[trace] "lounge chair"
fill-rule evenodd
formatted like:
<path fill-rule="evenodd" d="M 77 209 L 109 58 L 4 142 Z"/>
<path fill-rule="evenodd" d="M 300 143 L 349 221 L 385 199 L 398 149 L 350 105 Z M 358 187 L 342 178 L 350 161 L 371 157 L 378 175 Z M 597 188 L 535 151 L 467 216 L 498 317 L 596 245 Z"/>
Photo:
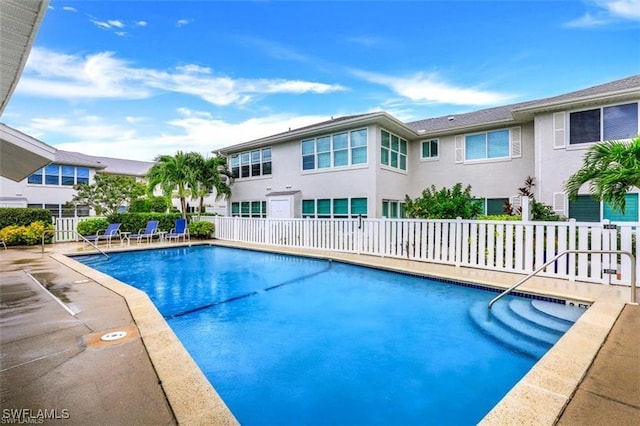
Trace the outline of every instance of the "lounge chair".
<path fill-rule="evenodd" d="M 99 231 L 94 235 L 83 236 L 83 247 L 86 242 L 92 242 L 97 244 L 101 241 L 106 241 L 110 247 L 113 237 L 117 237 L 121 239 L 119 227 L 120 228 L 121 224 L 119 223 L 110 223 L 104 232 Z"/>
<path fill-rule="evenodd" d="M 158 235 L 158 228 L 159 220 L 152 220 L 148 221 L 145 229 L 140 229 L 137 234 L 132 234 L 129 236 L 130 240 L 136 239 L 138 244 L 142 242 L 144 238 L 148 244 L 154 237 Z"/>
<path fill-rule="evenodd" d="M 175 227 L 164 237 L 168 240 L 175 239 L 177 243 L 182 237 L 186 243 L 187 239 L 190 241 L 190 237 L 187 224 L 187 220 L 181 218 L 176 220 Z"/>

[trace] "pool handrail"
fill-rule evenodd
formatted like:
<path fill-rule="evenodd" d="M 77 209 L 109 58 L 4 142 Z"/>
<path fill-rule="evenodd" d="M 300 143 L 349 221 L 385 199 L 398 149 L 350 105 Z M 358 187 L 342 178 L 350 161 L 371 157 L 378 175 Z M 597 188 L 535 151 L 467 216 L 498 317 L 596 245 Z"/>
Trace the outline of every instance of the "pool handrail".
<path fill-rule="evenodd" d="M 630 259 L 632 264 L 631 271 L 631 304 L 637 304 L 636 299 L 636 259 L 632 252 L 620 250 L 579 250 L 571 249 L 569 250 L 565 250 L 557 254 L 550 260 L 546 262 L 541 266 L 530 273 L 515 284 L 501 293 L 489 302 L 488 309 L 490 310 L 495 303 L 503 297 L 510 293 L 518 287 L 564 255 L 571 254 L 616 254 L 627 255 Z"/>
<path fill-rule="evenodd" d="M 100 253 L 108 259 L 110 257 L 95 244 L 76 231 L 65 231 L 46 229 L 42 234 L 42 244 L 41 253 L 45 253 L 45 238 L 46 234 L 52 233 L 54 235 L 61 232 L 68 233 L 66 232 L 71 232 L 78 238 L 88 243 L 96 249 Z"/>

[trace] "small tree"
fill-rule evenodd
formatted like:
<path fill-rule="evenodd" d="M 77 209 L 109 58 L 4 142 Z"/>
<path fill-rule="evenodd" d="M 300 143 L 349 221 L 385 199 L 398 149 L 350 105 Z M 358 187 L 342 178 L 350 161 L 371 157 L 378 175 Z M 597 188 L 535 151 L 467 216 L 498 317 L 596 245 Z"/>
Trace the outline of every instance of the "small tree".
<path fill-rule="evenodd" d="M 95 211 L 97 215 L 108 215 L 116 213 L 121 205 L 130 205 L 132 201 L 139 197 L 145 193 L 145 186 L 131 177 L 99 173 L 95 175 L 95 182 L 92 184 L 82 184 L 73 186 L 77 193 L 69 203 L 76 205 L 87 205 Z"/>
<path fill-rule="evenodd" d="M 215 190 L 217 200 L 222 197 L 231 195 L 231 191 L 229 183 L 231 182 L 231 173 L 228 171 L 226 157 L 220 156 L 205 158 L 201 155 L 197 153 L 189 153 L 189 164 L 193 171 L 193 180 L 191 190 L 191 196 L 195 199 L 199 199 L 198 219 L 204 210 L 204 198 Z"/>
<path fill-rule="evenodd" d="M 591 146 L 584 156 L 583 165 L 578 171 L 569 178 L 565 185 L 565 189 L 570 199 L 575 199 L 582 185 L 589 183 L 589 191 L 594 199 L 608 203 L 624 214 L 626 205 L 626 195 L 632 188 L 640 188 L 640 136 L 636 136 L 631 142 L 617 141 L 607 141 Z"/>
<path fill-rule="evenodd" d="M 162 189 L 162 193 L 168 198 L 179 198 L 183 218 L 186 218 L 186 213 L 187 199 L 191 194 L 190 187 L 195 187 L 194 173 L 194 169 L 191 164 L 194 153 L 190 153 L 186 154 L 179 150 L 174 156 L 166 155 L 160 155 L 155 160 L 156 163 L 151 167 L 147 173 L 148 184 L 147 189 L 150 195 L 158 185 Z"/>
<path fill-rule="evenodd" d="M 405 198 L 405 210 L 408 216 L 413 218 L 436 219 L 454 219 L 458 217 L 465 219 L 473 218 L 482 212 L 482 205 L 471 195 L 471 187 L 469 184 L 463 191 L 461 183 L 457 183 L 450 189 L 443 187 L 440 191 L 433 185 L 423 190 L 421 196 L 412 201 L 407 194 Z"/>

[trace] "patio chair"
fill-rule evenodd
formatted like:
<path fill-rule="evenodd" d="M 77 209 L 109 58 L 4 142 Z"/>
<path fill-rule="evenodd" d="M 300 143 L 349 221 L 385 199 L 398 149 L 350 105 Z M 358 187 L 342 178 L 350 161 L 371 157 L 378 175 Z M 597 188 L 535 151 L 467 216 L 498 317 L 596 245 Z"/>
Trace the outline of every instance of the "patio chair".
<path fill-rule="evenodd" d="M 132 234 L 129 236 L 130 240 L 136 239 L 138 244 L 142 242 L 145 238 L 147 243 L 151 242 L 154 237 L 158 235 L 158 228 L 159 220 L 152 220 L 148 221 L 145 229 L 140 229 L 137 234 Z"/>
<path fill-rule="evenodd" d="M 187 239 L 190 241 L 190 237 L 189 233 L 186 219 L 181 218 L 176 220 L 175 227 L 164 237 L 168 240 L 175 239 L 177 243 L 182 237 L 186 243 Z"/>
<path fill-rule="evenodd" d="M 92 242 L 97 244 L 101 241 L 106 241 L 109 246 L 111 245 L 111 240 L 115 237 L 121 238 L 119 229 L 121 225 L 120 223 L 110 223 L 104 232 L 99 231 L 94 235 L 83 236 L 83 249 L 86 242 Z"/>

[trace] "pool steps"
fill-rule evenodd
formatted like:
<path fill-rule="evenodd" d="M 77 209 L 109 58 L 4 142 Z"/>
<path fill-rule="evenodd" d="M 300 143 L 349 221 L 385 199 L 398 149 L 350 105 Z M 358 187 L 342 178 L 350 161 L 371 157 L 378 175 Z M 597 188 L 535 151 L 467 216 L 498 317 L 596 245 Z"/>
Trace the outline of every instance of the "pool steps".
<path fill-rule="evenodd" d="M 496 303 L 490 312 L 484 302 L 473 303 L 469 311 L 472 322 L 486 335 L 511 349 L 536 359 L 541 358 L 586 310 L 581 308 L 536 300 L 520 298 L 509 298 Z"/>

